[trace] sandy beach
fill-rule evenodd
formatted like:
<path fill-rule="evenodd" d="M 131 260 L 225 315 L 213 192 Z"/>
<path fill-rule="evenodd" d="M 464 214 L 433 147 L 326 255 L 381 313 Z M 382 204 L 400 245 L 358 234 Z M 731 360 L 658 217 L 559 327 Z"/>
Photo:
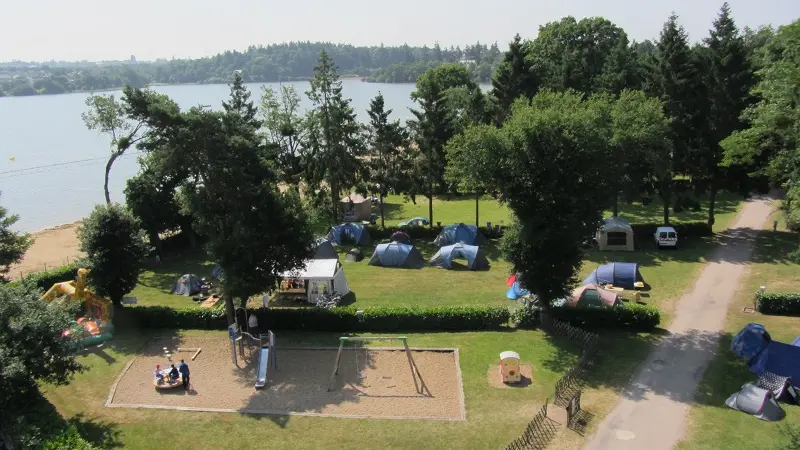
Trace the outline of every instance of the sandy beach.
<path fill-rule="evenodd" d="M 21 263 L 11 267 L 9 278 L 13 280 L 19 279 L 21 275 L 27 275 L 31 273 L 64 265 L 86 255 L 79 250 L 79 243 L 76 235 L 80 222 L 75 222 L 54 227 L 32 233 L 35 239 L 34 243 L 26 253 Z"/>

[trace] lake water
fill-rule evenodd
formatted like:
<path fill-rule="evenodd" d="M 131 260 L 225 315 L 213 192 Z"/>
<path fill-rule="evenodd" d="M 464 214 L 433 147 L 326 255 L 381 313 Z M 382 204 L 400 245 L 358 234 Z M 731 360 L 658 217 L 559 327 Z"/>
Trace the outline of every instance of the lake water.
<path fill-rule="evenodd" d="M 104 202 L 103 189 L 103 173 L 109 151 L 109 140 L 107 136 L 87 130 L 81 118 L 87 94 L 67 94 L 49 96 L 0 98 L 0 205 L 21 217 L 15 228 L 25 231 L 34 231 L 78 220 L 87 215 L 96 204 Z M 350 98 L 360 120 L 367 121 L 366 111 L 370 101 L 379 91 L 383 93 L 387 107 L 393 109 L 395 118 L 409 119 L 411 115 L 408 109 L 413 105 L 409 94 L 415 89 L 413 84 L 376 84 L 350 79 L 342 81 L 344 95 Z M 178 86 L 158 86 L 153 89 L 168 95 L 184 108 L 199 105 L 210 105 L 217 110 L 230 93 L 227 85 L 182 85 Z M 115 162 L 110 175 L 110 193 L 112 201 L 124 202 L 123 190 L 126 180 L 138 172 L 139 167 L 133 150 Z M 304 94 L 309 87 L 309 82 L 294 82 L 303 99 L 303 107 L 311 106 Z M 262 84 L 248 84 L 253 99 L 258 105 Z M 278 88 L 278 83 L 270 83 L 271 87 Z"/>

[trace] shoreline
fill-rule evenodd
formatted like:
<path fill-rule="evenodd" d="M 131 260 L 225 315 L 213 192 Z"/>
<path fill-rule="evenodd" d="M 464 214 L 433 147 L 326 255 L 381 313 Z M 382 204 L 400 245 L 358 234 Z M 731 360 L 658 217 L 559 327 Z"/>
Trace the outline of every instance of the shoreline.
<path fill-rule="evenodd" d="M 74 222 L 57 225 L 29 233 L 34 239 L 33 245 L 28 249 L 20 263 L 12 265 L 8 274 L 8 278 L 13 281 L 34 273 L 52 269 L 67 264 L 86 255 L 80 251 L 77 235 L 77 231 L 83 220 L 79 220 Z"/>

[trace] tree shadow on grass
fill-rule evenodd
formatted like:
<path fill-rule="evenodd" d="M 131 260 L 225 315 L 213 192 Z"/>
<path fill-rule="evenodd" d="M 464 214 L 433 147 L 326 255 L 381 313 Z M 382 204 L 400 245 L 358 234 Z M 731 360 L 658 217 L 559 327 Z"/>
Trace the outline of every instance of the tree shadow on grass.
<path fill-rule="evenodd" d="M 213 268 L 214 264 L 208 260 L 208 256 L 202 251 L 193 251 L 180 254 L 175 254 L 164 257 L 159 264 L 149 260 L 145 267 L 146 272 L 139 278 L 139 283 L 144 286 L 158 289 L 166 292 L 170 292 L 178 278 L 185 274 L 193 274 L 201 278 L 212 280 L 211 272 Z"/>
<path fill-rule="evenodd" d="M 80 413 L 67 420 L 68 424 L 74 426 L 83 438 L 99 448 L 104 449 L 120 448 L 124 446 L 120 440 L 120 432 L 117 425 L 112 423 L 90 418 L 82 413 Z"/>
<path fill-rule="evenodd" d="M 384 222 L 386 227 L 396 227 L 399 222 L 411 219 L 413 217 L 402 217 L 404 207 L 401 203 L 391 203 L 384 200 Z M 380 216 L 380 205 L 378 204 L 372 206 L 372 212 Z M 378 217 L 377 223 L 380 224 L 380 217 Z"/>

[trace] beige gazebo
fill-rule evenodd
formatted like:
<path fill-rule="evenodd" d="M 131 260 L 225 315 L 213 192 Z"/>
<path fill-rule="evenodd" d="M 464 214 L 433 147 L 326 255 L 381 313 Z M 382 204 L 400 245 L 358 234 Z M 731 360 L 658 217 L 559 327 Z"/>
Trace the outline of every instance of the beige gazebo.
<path fill-rule="evenodd" d="M 346 197 L 342 198 L 340 202 L 342 206 L 345 221 L 352 222 L 369 221 L 371 214 L 371 202 L 360 194 L 351 194 Z"/>

